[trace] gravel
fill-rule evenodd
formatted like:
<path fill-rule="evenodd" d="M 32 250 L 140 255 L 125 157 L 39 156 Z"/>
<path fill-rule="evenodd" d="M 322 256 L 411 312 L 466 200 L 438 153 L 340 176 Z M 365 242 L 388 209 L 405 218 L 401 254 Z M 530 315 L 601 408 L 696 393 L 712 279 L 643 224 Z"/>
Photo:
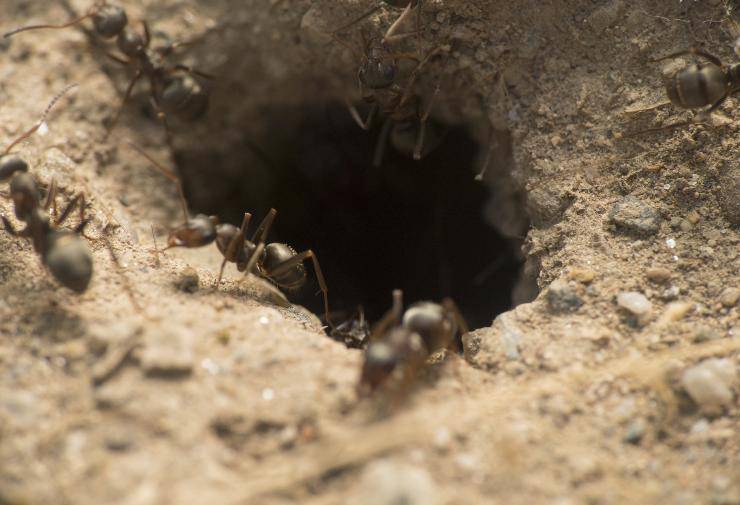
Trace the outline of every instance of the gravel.
<path fill-rule="evenodd" d="M 619 307 L 629 313 L 637 325 L 643 325 L 649 320 L 652 313 L 652 303 L 642 294 L 638 292 L 622 292 L 617 297 L 617 303 Z"/>
<path fill-rule="evenodd" d="M 660 215 L 656 209 L 635 196 L 628 196 L 623 198 L 613 205 L 608 215 L 609 221 L 615 225 L 617 229 L 626 233 L 638 235 L 654 235 L 659 229 L 661 219 Z"/>
<path fill-rule="evenodd" d="M 692 399 L 701 407 L 714 407 L 726 405 L 732 402 L 733 398 L 732 388 L 737 380 L 737 373 L 734 364 L 728 359 L 713 359 L 706 359 L 697 365 L 686 370 L 682 376 L 681 383 Z"/>

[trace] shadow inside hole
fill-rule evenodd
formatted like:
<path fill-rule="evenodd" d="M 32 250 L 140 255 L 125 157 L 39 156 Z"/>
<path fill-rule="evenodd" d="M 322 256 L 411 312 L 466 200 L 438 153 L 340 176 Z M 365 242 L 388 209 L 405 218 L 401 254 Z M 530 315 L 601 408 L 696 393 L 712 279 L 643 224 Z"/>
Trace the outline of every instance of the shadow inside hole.
<path fill-rule="evenodd" d="M 488 190 L 474 179 L 473 167 L 479 147 L 463 128 L 447 128 L 437 125 L 441 138 L 435 149 L 418 162 L 401 155 L 388 145 L 380 168 L 372 164 L 380 127 L 364 132 L 352 121 L 345 106 L 335 103 L 295 107 L 272 106 L 260 113 L 261 133 L 248 140 L 247 135 L 223 149 L 193 148 L 175 154 L 194 211 L 217 214 L 225 221 L 238 224 L 244 211 L 254 213 L 252 232 L 270 207 L 279 210 L 269 240 L 291 244 L 298 252 L 310 248 L 317 254 L 327 281 L 333 310 L 348 316 L 360 304 L 369 318 L 376 321 L 390 306 L 392 288 L 403 288 L 406 303 L 453 297 L 472 327 L 488 325 L 497 314 L 510 308 L 511 292 L 521 265 L 516 253 L 521 243 L 502 237 L 484 221 L 483 208 L 489 198 Z M 306 263 L 310 282 L 298 293 L 287 293 L 291 299 L 321 314 L 322 304 L 310 263 Z"/>

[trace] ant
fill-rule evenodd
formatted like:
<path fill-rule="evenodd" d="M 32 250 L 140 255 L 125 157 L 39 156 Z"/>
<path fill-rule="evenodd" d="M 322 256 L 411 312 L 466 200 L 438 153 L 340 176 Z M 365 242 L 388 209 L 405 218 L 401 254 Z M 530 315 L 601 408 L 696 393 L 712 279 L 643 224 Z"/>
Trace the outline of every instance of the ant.
<path fill-rule="evenodd" d="M 430 150 L 425 144 L 427 133 L 427 124 L 433 103 L 440 91 L 437 84 L 426 108 L 422 107 L 422 98 L 414 92 L 414 87 L 424 66 L 439 52 L 440 48 L 434 49 L 422 56 L 420 20 L 421 10 L 421 1 L 385 1 L 399 7 L 406 4 L 405 10 L 381 38 L 373 37 L 367 38 L 362 31 L 362 51 L 359 55 L 355 47 L 340 38 L 338 34 L 380 9 L 382 4 L 342 27 L 332 32 L 333 39 L 350 50 L 360 61 L 357 76 L 362 100 L 371 105 L 366 119 L 362 119 L 356 107 L 348 102 L 347 106 L 353 119 L 363 130 L 369 130 L 378 113 L 386 118 L 380 132 L 373 159 L 373 165 L 377 167 L 381 165 L 388 139 L 401 152 L 419 161 Z M 393 52 L 388 42 L 402 39 L 415 33 L 417 37 L 418 54 Z M 414 7 L 417 7 L 417 28 L 414 32 L 397 34 L 398 28 Z M 417 62 L 404 84 L 399 83 L 399 61 L 404 59 Z"/>
<path fill-rule="evenodd" d="M 55 206 L 56 186 L 53 178 L 43 205 L 40 201 L 40 192 L 37 182 L 28 172 L 28 163 L 19 156 L 9 154 L 13 147 L 33 134 L 44 124 L 46 117 L 56 102 L 70 89 L 77 85 L 71 85 L 55 97 L 47 107 L 40 121 L 10 144 L 0 156 L 0 182 L 10 181 L 10 197 L 13 201 L 15 217 L 25 223 L 26 227 L 18 232 L 4 215 L 0 215 L 6 232 L 13 236 L 28 237 L 32 239 L 34 249 L 44 264 L 60 284 L 78 293 L 85 292 L 92 276 L 93 261 L 90 251 L 80 237 L 90 220 L 85 217 L 85 200 L 83 194 L 79 194 L 72 199 L 52 223 L 47 210 Z M 80 222 L 72 231 L 57 229 L 64 222 L 78 203 L 80 204 Z"/>
<path fill-rule="evenodd" d="M 468 327 L 455 303 L 449 298 L 444 299 L 441 304 L 426 301 L 414 303 L 403 312 L 402 290 L 393 290 L 393 305 L 391 309 L 376 326 L 369 338 L 370 342 L 366 350 L 358 390 L 359 396 L 368 396 L 389 383 L 395 383 L 395 392 L 400 393 L 405 392 L 429 357 L 440 350 L 446 349 L 458 351 L 458 337 L 468 332 Z"/>
<path fill-rule="evenodd" d="M 91 17 L 95 33 L 103 39 L 116 39 L 116 45 L 124 57 L 106 51 L 107 56 L 121 65 L 131 68 L 134 74 L 126 89 L 123 99 L 114 117 L 108 126 L 108 134 L 113 129 L 137 82 L 143 77 L 149 82 L 151 102 L 165 129 L 167 140 L 171 143 L 171 135 L 167 115 L 173 115 L 186 120 L 197 120 L 206 112 L 209 100 L 209 94 L 192 75 L 210 79 L 210 75 L 198 71 L 184 65 L 166 65 L 164 61 L 175 49 L 185 43 L 171 43 L 164 46 L 150 49 L 151 37 L 147 22 L 142 20 L 143 34 L 136 31 L 129 26 L 127 14 L 123 8 L 102 0 L 97 2 L 83 15 L 61 25 L 45 24 L 24 26 L 4 34 L 6 39 L 21 32 L 39 29 L 61 29 L 76 25 Z"/>
<path fill-rule="evenodd" d="M 696 109 L 709 106 L 703 113 L 709 114 L 715 110 L 730 96 L 740 90 L 740 63 L 730 64 L 723 64 L 719 58 L 698 48 L 691 48 L 673 53 L 650 61 L 656 62 L 689 54 L 701 57 L 709 61 L 703 62 L 694 62 L 672 74 L 664 82 L 666 93 L 671 103 L 680 108 L 687 109 Z M 671 123 L 665 126 L 643 130 L 627 135 L 633 135 L 670 129 L 694 124 L 693 120 Z"/>
<path fill-rule="evenodd" d="M 251 273 L 255 268 L 258 275 L 289 291 L 301 288 L 308 278 L 303 262 L 311 258 L 324 301 L 325 318 L 330 327 L 334 328 L 330 315 L 327 286 L 316 254 L 311 249 L 298 253 L 290 246 L 283 243 L 264 243 L 277 213 L 276 209 L 271 209 L 259 225 L 250 239 L 245 238 L 252 217 L 251 213 L 245 213 L 240 227 L 225 223 L 220 223 L 218 217 L 199 214 L 192 218 L 190 217 L 181 181 L 173 171 L 159 163 L 134 143 L 128 142 L 130 146 L 142 155 L 159 171 L 176 184 L 184 217 L 184 223 L 179 227 L 172 229 L 169 233 L 167 244 L 163 251 L 176 247 L 196 248 L 206 246 L 215 242 L 223 258 L 215 288 L 220 285 L 225 267 L 228 262 L 235 263 L 239 272 Z"/>

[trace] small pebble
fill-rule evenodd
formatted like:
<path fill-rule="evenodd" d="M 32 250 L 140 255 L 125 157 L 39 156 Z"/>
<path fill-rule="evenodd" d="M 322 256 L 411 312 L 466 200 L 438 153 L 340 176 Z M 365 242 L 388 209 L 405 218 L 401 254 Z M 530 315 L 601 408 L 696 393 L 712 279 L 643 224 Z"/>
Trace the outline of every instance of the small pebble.
<path fill-rule="evenodd" d="M 194 354 L 192 348 L 192 339 L 185 328 L 169 328 L 162 326 L 150 335 L 146 342 L 141 358 L 141 366 L 147 376 L 173 378 L 189 375 L 194 367 Z"/>
<path fill-rule="evenodd" d="M 184 269 L 180 273 L 175 283 L 175 286 L 178 290 L 189 293 L 195 293 L 199 288 L 199 276 L 196 270 L 192 267 L 189 266 Z"/>
<path fill-rule="evenodd" d="M 740 288 L 734 287 L 728 287 L 723 290 L 720 295 L 719 299 L 721 304 L 725 307 L 730 308 L 735 306 L 740 298 Z"/>
<path fill-rule="evenodd" d="M 358 488 L 353 499 L 349 503 L 364 505 L 437 505 L 441 503 L 441 497 L 436 485 L 429 474 L 425 469 L 406 464 L 382 460 L 368 465 L 361 476 Z"/>
<path fill-rule="evenodd" d="M 625 442 L 636 445 L 640 443 L 646 431 L 647 427 L 646 421 L 642 418 L 637 418 L 630 423 L 627 428 L 623 439 Z"/>
<path fill-rule="evenodd" d="M 703 361 L 697 365 L 688 369 L 683 373 L 681 381 L 684 388 L 695 403 L 702 407 L 714 407 L 726 405 L 732 402 L 733 398 L 732 388 L 737 378 L 736 366 L 728 359 L 721 359 L 711 358 Z"/>
<path fill-rule="evenodd" d="M 697 343 L 718 339 L 722 336 L 712 328 L 707 326 L 702 326 L 697 328 L 693 335 L 692 340 Z"/>
<path fill-rule="evenodd" d="M 638 325 L 642 325 L 650 319 L 652 308 L 652 303 L 642 294 L 638 292 L 622 292 L 617 297 L 617 305 L 632 315 Z"/>
<path fill-rule="evenodd" d="M 646 270 L 646 277 L 652 282 L 659 284 L 665 283 L 671 276 L 671 272 L 669 269 L 660 267 L 653 267 Z"/>
<path fill-rule="evenodd" d="M 623 198 L 614 204 L 608 215 L 609 221 L 615 225 L 620 230 L 627 233 L 642 235 L 651 235 L 656 233 L 659 229 L 661 218 L 659 212 L 653 207 L 634 196 L 628 196 Z"/>
<path fill-rule="evenodd" d="M 583 305 L 583 301 L 578 294 L 576 288 L 565 280 L 559 279 L 552 282 L 548 289 L 546 296 L 550 309 L 556 312 L 561 312 L 574 311 Z"/>
<path fill-rule="evenodd" d="M 592 282 L 596 276 L 596 272 L 590 269 L 584 268 L 577 268 L 575 267 L 570 269 L 568 273 L 568 277 L 572 280 L 580 282 L 584 284 L 588 284 Z"/>

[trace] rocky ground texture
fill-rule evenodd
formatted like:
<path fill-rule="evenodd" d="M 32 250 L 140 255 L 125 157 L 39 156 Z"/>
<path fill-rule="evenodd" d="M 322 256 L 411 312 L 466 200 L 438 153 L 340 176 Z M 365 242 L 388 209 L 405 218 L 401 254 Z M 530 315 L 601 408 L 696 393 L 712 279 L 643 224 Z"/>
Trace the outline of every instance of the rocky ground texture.
<path fill-rule="evenodd" d="M 671 105 L 635 112 L 666 101 L 660 72 L 681 62 L 650 62 L 655 57 L 700 44 L 729 63 L 739 14 L 733 1 L 431 0 L 424 2 L 424 45 L 441 48 L 419 85 L 423 95 L 442 83 L 435 120 L 466 126 L 482 146 L 494 139 L 494 161 L 483 182 L 491 189 L 490 222 L 505 236 L 526 235 L 521 300 L 535 280 L 540 294 L 464 337 L 464 357 L 452 355 L 430 368 L 400 409 L 381 418 L 374 402 L 358 402 L 354 391 L 363 354 L 325 337 L 318 319 L 264 281 L 228 270 L 222 289 L 212 290 L 221 257 L 214 248 L 153 253 L 152 224 L 161 246 L 166 226 L 180 220 L 174 188 L 123 142 L 130 138 L 160 160 L 192 158 L 202 145 L 216 153 L 231 153 L 245 132 L 259 139 L 265 104 L 298 105 L 329 97 L 340 100 L 354 92 L 352 54 L 324 34 L 375 4 L 365 0 L 218 0 L 213 2 L 133 0 L 124 3 L 129 15 L 177 37 L 200 37 L 183 60 L 217 75 L 209 119 L 191 126 L 175 124 L 174 152 L 169 150 L 159 124 L 141 113 L 144 94 L 136 95 L 110 138 L 103 136 L 126 84 L 126 70 L 111 64 L 78 30 L 28 32 L 0 45 L 0 130 L 5 144 L 36 120 L 50 98 L 71 81 L 79 84 L 48 117 L 49 130 L 17 147 L 44 188 L 55 177 L 62 201 L 83 190 L 88 198 L 95 278 L 81 297 L 56 285 L 26 240 L 0 235 L 0 504 L 46 503 L 311 504 L 625 503 L 740 504 L 740 205 L 740 173 L 737 98 L 729 98 L 705 124 L 635 136 L 629 133 L 690 117 Z M 67 19 L 65 11 L 52 3 L 4 0 L 2 31 L 30 22 Z M 185 174 L 195 195 L 219 191 L 219 175 L 235 168 L 227 164 Z M 387 27 L 400 10 L 383 9 L 366 22 L 373 28 Z M 5 186 L 0 211 L 13 215 Z M 459 177 L 472 177 L 481 163 L 460 169 Z"/>

